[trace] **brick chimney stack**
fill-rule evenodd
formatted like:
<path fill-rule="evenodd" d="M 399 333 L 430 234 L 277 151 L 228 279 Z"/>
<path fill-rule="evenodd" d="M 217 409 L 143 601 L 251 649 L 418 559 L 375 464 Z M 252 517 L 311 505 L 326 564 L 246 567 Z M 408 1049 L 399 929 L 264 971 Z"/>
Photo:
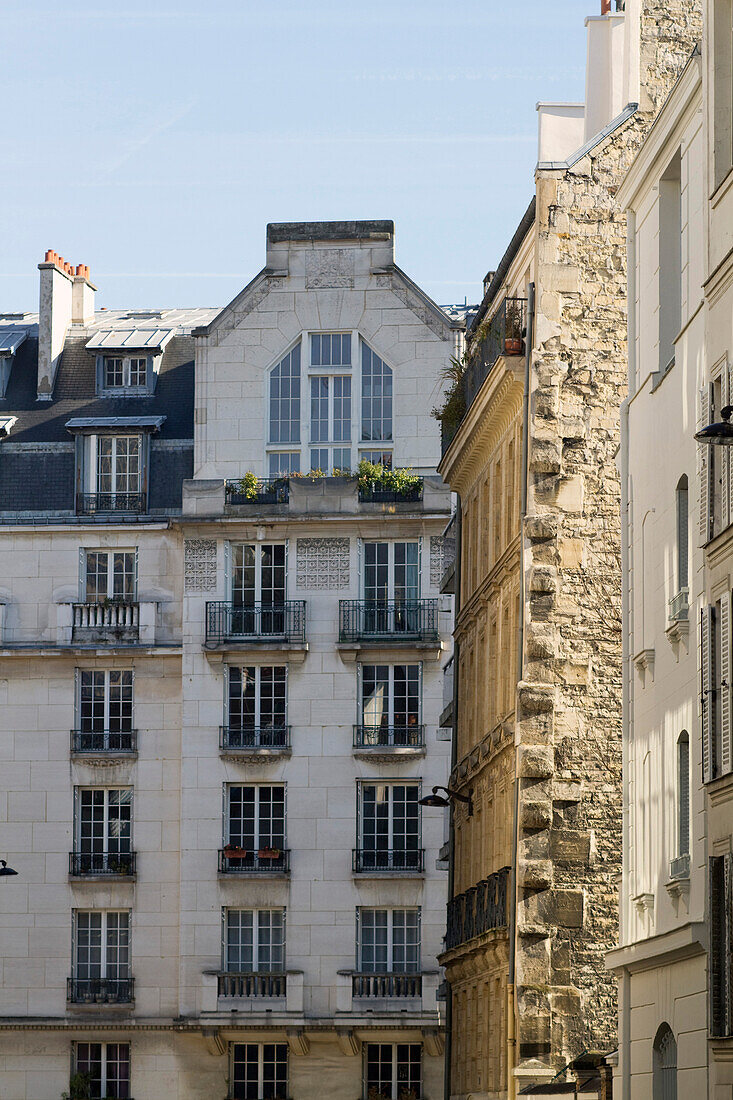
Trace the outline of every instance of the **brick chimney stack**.
<path fill-rule="evenodd" d="M 66 337 L 70 324 L 87 324 L 94 316 L 94 288 L 89 279 L 89 269 L 84 265 L 74 266 L 53 250 L 47 250 L 43 262 L 38 265 L 40 273 L 38 372 L 37 377 L 37 400 L 52 400 L 54 384 Z"/>
<path fill-rule="evenodd" d="M 77 265 L 73 279 L 72 298 L 72 324 L 79 325 L 87 325 L 94 319 L 95 307 L 95 295 L 96 287 L 91 283 L 88 265 Z"/>

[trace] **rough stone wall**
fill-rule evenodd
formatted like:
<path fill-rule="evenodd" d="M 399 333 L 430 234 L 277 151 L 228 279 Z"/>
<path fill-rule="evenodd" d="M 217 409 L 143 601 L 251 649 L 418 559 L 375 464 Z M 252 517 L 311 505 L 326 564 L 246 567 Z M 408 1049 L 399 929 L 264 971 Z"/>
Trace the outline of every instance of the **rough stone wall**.
<path fill-rule="evenodd" d="M 621 780 L 620 488 L 614 457 L 619 441 L 619 409 L 626 392 L 626 219 L 614 196 L 654 116 L 679 74 L 700 33 L 700 6 L 665 0 L 646 0 L 641 18 L 642 79 L 646 86 L 642 110 L 571 169 L 537 174 L 537 329 L 532 381 L 528 518 L 525 523 L 526 615 L 524 682 L 519 685 L 519 731 L 520 821 L 517 977 L 519 1062 L 528 1066 L 532 1059 L 558 1068 L 585 1049 L 613 1049 L 617 1027 L 615 982 L 605 971 L 604 953 L 618 942 L 617 880 L 621 869 Z"/>

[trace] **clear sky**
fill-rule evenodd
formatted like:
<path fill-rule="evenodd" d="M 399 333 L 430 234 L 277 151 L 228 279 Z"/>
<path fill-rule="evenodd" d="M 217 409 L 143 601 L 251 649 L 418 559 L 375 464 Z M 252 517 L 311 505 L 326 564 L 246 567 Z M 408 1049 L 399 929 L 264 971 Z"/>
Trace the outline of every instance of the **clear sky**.
<path fill-rule="evenodd" d="M 99 288 L 98 306 L 224 306 L 263 265 L 267 221 L 391 218 L 396 222 L 398 263 L 440 303 L 480 300 L 483 274 L 497 264 L 531 196 L 536 150 L 536 100 L 583 100 L 585 53 L 584 16 L 600 11 L 600 0 L 453 0 L 160 0 L 0 0 L 0 38 L 3 44 L 3 154 L 0 175 L 0 310 L 37 309 L 37 264 L 50 247 L 74 263 L 87 263 Z"/>

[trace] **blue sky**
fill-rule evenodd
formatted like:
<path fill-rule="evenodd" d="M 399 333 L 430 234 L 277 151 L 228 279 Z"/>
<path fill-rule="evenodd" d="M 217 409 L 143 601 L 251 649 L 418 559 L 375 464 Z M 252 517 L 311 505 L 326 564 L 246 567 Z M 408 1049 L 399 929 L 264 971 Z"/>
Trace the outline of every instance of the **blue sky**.
<path fill-rule="evenodd" d="M 37 308 L 37 264 L 50 247 L 74 263 L 87 263 L 99 288 L 98 304 L 110 307 L 223 306 L 263 266 L 267 221 L 392 218 L 397 226 L 397 262 L 440 303 L 478 300 L 485 270 L 495 266 L 531 196 L 536 149 L 536 100 L 583 100 L 585 51 L 584 16 L 600 9 L 597 0 L 453 0 L 337 0 L 114 0 L 0 1 L 0 32 L 3 43 L 3 168 L 0 180 L 0 310 Z"/>

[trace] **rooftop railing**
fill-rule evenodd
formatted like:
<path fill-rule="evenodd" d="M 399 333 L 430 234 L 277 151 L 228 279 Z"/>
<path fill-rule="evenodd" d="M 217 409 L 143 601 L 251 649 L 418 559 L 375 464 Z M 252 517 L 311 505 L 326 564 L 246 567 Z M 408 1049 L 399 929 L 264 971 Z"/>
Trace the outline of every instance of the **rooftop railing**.
<path fill-rule="evenodd" d="M 510 868 L 503 868 L 478 883 L 473 887 L 449 901 L 447 916 L 446 949 L 450 950 L 485 932 L 506 927 L 507 923 L 507 888 Z"/>

